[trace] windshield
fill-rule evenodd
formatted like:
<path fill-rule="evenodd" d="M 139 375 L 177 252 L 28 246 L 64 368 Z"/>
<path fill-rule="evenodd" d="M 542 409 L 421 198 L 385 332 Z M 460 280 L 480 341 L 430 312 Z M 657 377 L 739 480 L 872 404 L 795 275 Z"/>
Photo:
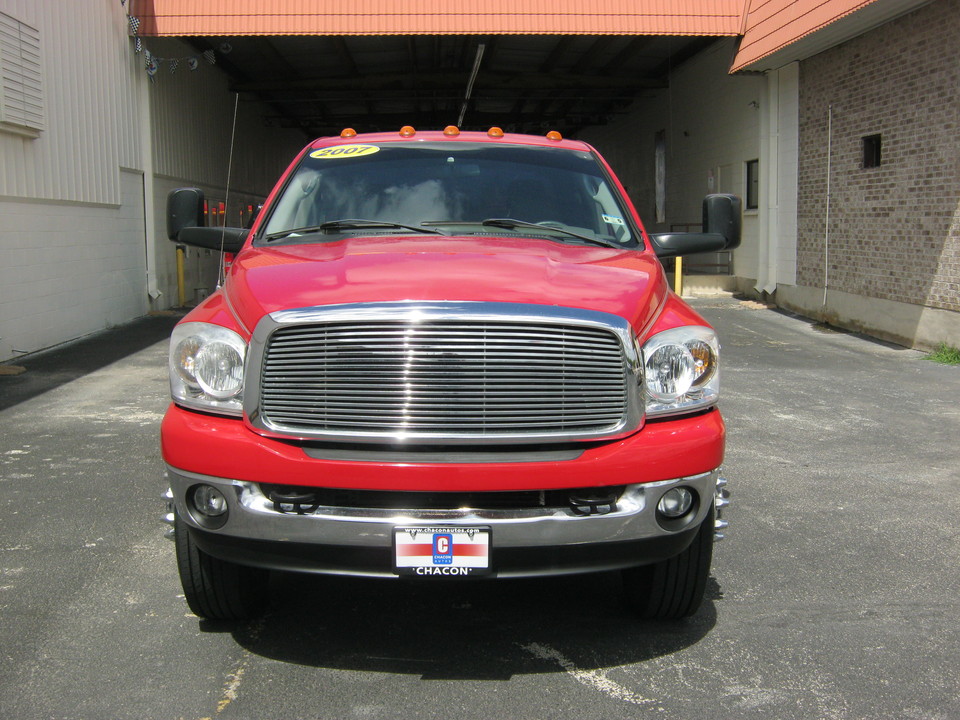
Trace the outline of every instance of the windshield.
<path fill-rule="evenodd" d="M 306 156 L 284 188 L 261 233 L 260 242 L 320 242 L 362 232 L 366 234 L 408 233 L 509 235 L 543 237 L 566 242 L 592 242 L 620 247 L 636 247 L 638 234 L 597 159 L 589 152 L 565 149 L 461 142 L 427 142 L 342 145 L 314 151 Z"/>

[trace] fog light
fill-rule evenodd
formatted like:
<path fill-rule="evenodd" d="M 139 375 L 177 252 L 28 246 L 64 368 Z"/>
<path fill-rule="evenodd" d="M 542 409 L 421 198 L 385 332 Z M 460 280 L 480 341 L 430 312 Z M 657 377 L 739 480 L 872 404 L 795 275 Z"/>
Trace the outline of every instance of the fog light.
<path fill-rule="evenodd" d="M 194 490 L 192 497 L 192 502 L 198 513 L 207 518 L 218 518 L 224 515 L 228 509 L 227 501 L 223 494 L 215 487 L 208 485 L 198 485 Z"/>
<path fill-rule="evenodd" d="M 672 519 L 679 518 L 688 513 L 693 505 L 694 496 L 690 489 L 683 487 L 676 487 L 670 489 L 663 495 L 658 504 L 658 510 L 664 517 Z"/>

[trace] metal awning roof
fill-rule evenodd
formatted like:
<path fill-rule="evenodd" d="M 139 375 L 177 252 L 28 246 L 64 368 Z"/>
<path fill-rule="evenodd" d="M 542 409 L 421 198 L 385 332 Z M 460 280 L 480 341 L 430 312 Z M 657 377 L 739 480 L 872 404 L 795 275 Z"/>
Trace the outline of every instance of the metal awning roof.
<path fill-rule="evenodd" d="M 476 130 L 498 125 L 509 131 L 538 133 L 551 128 L 571 135 L 584 127 L 604 124 L 649 92 L 666 86 L 670 72 L 720 37 L 741 37 L 730 70 L 766 71 L 812 55 L 931 0 L 592 0 L 350 0 L 129 0 L 130 13 L 139 18 L 139 34 L 146 37 L 174 37 L 189 43 L 197 52 L 216 51 L 218 67 L 229 75 L 233 90 L 266 103 L 274 111 L 269 121 L 281 126 L 302 128 L 308 136 L 335 134 L 348 125 L 362 131 L 394 130 L 408 123 L 426 130 L 453 124 Z"/>
<path fill-rule="evenodd" d="M 497 34 L 689 35 L 716 36 L 739 34 L 745 0 L 548 0 L 358 0 L 336 2 L 332 0 L 205 0 L 131 0 L 136 15 L 142 20 L 141 33 L 156 36 L 323 35 L 434 35 Z"/>
<path fill-rule="evenodd" d="M 362 131 L 395 130 L 407 123 L 428 130 L 462 122 L 465 129 L 485 129 L 495 124 L 509 131 L 538 133 L 551 128 L 571 135 L 584 126 L 604 124 L 649 90 L 665 87 L 669 72 L 718 38 L 739 33 L 744 0 L 470 0 L 351 0 L 130 0 L 130 13 L 140 18 L 139 35 L 180 38 L 199 52 L 215 50 L 218 67 L 230 76 L 232 89 L 265 102 L 275 111 L 270 120 L 279 125 L 301 127 L 309 136 L 337 133 L 347 125 Z"/>

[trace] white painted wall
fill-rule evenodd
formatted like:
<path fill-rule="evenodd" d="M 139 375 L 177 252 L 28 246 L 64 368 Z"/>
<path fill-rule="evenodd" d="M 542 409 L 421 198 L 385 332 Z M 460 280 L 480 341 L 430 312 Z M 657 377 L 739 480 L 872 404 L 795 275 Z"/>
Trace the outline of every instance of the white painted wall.
<path fill-rule="evenodd" d="M 146 313 L 143 202 L 143 180 L 137 138 L 140 130 L 133 100 L 139 78 L 129 46 L 126 15 L 120 3 L 91 0 L 52 3 L 33 0 L 0 0 L 0 12 L 40 30 L 44 128 L 36 138 L 0 131 L 0 281 L 0 362 L 124 322 Z"/>
<path fill-rule="evenodd" d="M 36 140 L 0 131 L 0 197 L 24 197 L 112 205 L 120 204 L 120 168 L 139 168 L 138 127 L 133 99 L 137 80 L 128 34 L 126 15 L 119 3 L 100 0 L 74 0 L 70 2 L 39 2 L 35 0 L 0 0 L 0 11 L 40 30 L 43 92 L 45 96 L 45 129 Z"/>
<path fill-rule="evenodd" d="M 6 361 L 134 319 L 152 310 L 178 305 L 175 247 L 165 235 L 165 207 L 167 190 L 186 185 L 199 185 L 215 200 L 224 200 L 234 100 L 222 71 L 205 63 L 192 73 L 184 64 L 174 76 L 165 66 L 152 84 L 144 70 L 144 54 L 135 54 L 125 7 L 116 0 L 72 0 L 68 2 L 0 0 L 0 12 L 39 30 L 45 111 L 44 128 L 36 138 L 0 131 L 0 317 L 0 361 Z M 231 196 L 233 208 L 261 200 L 306 139 L 300 132 L 266 128 L 261 105 L 240 102 Z M 208 293 L 215 284 L 220 257 L 190 249 L 186 264 L 186 300 L 193 301 L 199 288 Z M 159 56 L 193 55 L 196 51 L 174 40 L 144 39 L 144 46 Z"/>
<path fill-rule="evenodd" d="M 759 243 L 755 293 L 774 294 L 779 284 L 792 285 L 796 284 L 798 183 L 799 161 L 799 63 L 794 63 L 767 73 L 766 96 L 761 108 L 761 127 L 759 236 L 763 241 Z"/>
<path fill-rule="evenodd" d="M 765 101 L 766 78 L 756 75 L 730 76 L 728 72 L 733 50 L 732 40 L 721 40 L 683 65 L 670 76 L 669 88 L 637 101 L 629 114 L 603 127 L 591 128 L 580 134 L 580 138 L 596 146 L 611 164 L 625 185 L 649 231 L 667 231 L 673 226 L 700 222 L 702 198 L 709 192 L 730 192 L 746 197 L 745 162 L 760 158 L 761 110 Z M 734 254 L 734 273 L 741 277 L 756 279 L 758 274 L 760 235 L 758 210 L 744 213 L 742 245 Z M 654 135 L 660 129 L 666 129 L 667 141 L 666 175 L 666 222 L 654 223 Z"/>

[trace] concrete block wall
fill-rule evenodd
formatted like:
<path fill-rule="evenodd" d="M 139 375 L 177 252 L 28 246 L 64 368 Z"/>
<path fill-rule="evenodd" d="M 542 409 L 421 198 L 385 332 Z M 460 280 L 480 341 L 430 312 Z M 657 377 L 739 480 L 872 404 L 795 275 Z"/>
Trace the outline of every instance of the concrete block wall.
<path fill-rule="evenodd" d="M 906 344 L 929 345 L 939 340 L 930 333 L 941 333 L 943 340 L 960 344 L 960 313 L 960 95 L 960 0 L 937 0 L 924 7 L 801 63 L 797 289 L 783 293 L 786 301 L 802 311 L 823 316 Z M 863 137 L 876 135 L 881 137 L 881 166 L 863 167 Z M 865 317 L 863 300 L 875 300 L 877 309 L 891 303 L 917 306 L 891 313 L 892 308 Z M 934 328 L 921 328 L 921 309 L 936 311 L 940 319 Z M 830 205 L 827 225 L 827 174 L 828 146 L 830 150 Z M 906 318 L 900 323 L 890 319 L 899 314 Z M 822 301 L 824 284 L 827 288 L 827 304 Z"/>
<path fill-rule="evenodd" d="M 120 4 L 88 0 L 65 3 L 39 3 L 32 0 L 0 0 L 0 12 L 38 31 L 40 42 L 40 66 L 44 108 L 43 128 L 35 137 L 0 131 L 0 361 L 6 361 L 131 320 L 146 313 L 143 195 L 144 189 L 137 138 L 141 127 L 133 104 L 142 59 L 132 57 L 126 12 Z"/>
<path fill-rule="evenodd" d="M 60 202 L 34 202 L 10 199 L 0 200 L 0 245 L 4 260 L 0 265 L 0 360 L 8 360 L 125 322 L 147 313 L 147 299 L 144 289 L 145 265 L 142 173 L 126 171 L 120 173 L 121 201 L 119 207 Z"/>

